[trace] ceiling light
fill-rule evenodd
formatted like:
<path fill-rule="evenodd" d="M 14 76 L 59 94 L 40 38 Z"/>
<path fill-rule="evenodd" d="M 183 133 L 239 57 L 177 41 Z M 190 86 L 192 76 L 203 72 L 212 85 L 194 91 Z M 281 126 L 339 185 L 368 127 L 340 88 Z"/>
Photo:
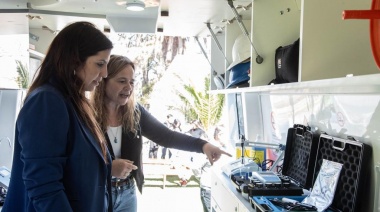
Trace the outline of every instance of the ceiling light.
<path fill-rule="evenodd" d="M 131 11 L 141 11 L 145 9 L 145 3 L 139 0 L 134 0 L 130 2 L 127 2 L 126 4 L 126 8 Z"/>

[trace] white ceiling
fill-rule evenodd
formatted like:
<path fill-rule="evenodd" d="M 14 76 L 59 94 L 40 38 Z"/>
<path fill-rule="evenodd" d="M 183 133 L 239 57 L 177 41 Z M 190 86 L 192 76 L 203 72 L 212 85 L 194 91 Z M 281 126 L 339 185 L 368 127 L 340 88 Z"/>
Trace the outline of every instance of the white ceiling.
<path fill-rule="evenodd" d="M 156 33 L 158 28 L 163 28 L 163 35 L 178 36 L 203 36 L 210 33 L 205 23 L 210 23 L 212 29 L 216 32 L 221 30 L 227 24 L 222 20 L 234 20 L 234 14 L 231 9 L 226 0 L 161 0 L 160 5 L 155 7 L 147 7 L 144 11 L 138 12 L 134 12 L 126 10 L 124 5 L 119 5 L 126 1 L 118 0 L 0 0 L 0 34 L 4 33 L 5 29 L 12 30 L 19 30 L 27 28 L 40 28 L 44 25 L 48 27 L 53 31 L 60 30 L 68 23 L 81 20 L 85 20 L 93 22 L 100 27 L 111 28 L 111 31 L 121 33 L 125 32 L 130 33 Z M 237 9 L 243 20 L 250 19 L 251 15 L 250 6 L 253 0 L 237 0 L 232 2 Z M 39 16 L 43 19 L 36 19 L 30 20 L 25 16 L 26 22 L 23 14 L 20 19 L 20 13 L 24 13 L 34 16 Z M 169 17 L 161 17 L 161 11 L 168 11 Z M 248 6 L 248 10 L 241 9 L 240 6 Z M 158 0 L 144 0 L 145 2 Z"/>

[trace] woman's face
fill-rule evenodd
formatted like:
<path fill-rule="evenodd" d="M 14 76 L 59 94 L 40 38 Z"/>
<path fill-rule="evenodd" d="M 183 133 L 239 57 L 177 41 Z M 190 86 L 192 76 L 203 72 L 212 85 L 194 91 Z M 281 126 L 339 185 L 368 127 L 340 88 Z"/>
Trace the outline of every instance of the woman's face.
<path fill-rule="evenodd" d="M 105 50 L 98 52 L 96 55 L 88 57 L 83 66 L 84 67 L 81 67 L 76 70 L 76 74 L 84 83 L 84 90 L 87 91 L 93 91 L 102 79 L 103 78 L 107 77 L 107 64 L 110 58 L 110 54 L 111 50 Z"/>
<path fill-rule="evenodd" d="M 124 105 L 128 102 L 129 98 L 132 94 L 134 87 L 134 71 L 131 65 L 128 65 L 122 69 L 115 77 L 108 79 L 105 86 L 106 94 L 106 100 L 110 103 L 112 103 L 118 105 Z"/>

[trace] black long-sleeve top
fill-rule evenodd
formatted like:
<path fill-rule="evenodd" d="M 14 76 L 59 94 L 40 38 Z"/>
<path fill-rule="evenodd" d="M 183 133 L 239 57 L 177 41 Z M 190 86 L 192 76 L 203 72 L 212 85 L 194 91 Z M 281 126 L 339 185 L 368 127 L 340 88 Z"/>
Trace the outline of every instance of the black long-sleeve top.
<path fill-rule="evenodd" d="M 134 165 L 138 166 L 138 169 L 132 171 L 132 176 L 135 178 L 139 191 L 142 192 L 142 187 L 144 182 L 144 178 L 142 160 L 142 148 L 143 144 L 142 137 L 143 136 L 149 139 L 162 146 L 187 151 L 202 153 L 202 147 L 207 141 L 197 138 L 178 132 L 172 130 L 167 127 L 153 116 L 142 106 L 138 103 L 138 108 L 141 113 L 139 126 L 138 131 L 136 135 L 131 132 L 125 132 L 124 129 L 122 133 L 121 154 L 121 158 L 129 160 L 134 161 Z M 115 159 L 112 147 L 107 134 L 106 135 L 107 143 L 113 159 Z"/>

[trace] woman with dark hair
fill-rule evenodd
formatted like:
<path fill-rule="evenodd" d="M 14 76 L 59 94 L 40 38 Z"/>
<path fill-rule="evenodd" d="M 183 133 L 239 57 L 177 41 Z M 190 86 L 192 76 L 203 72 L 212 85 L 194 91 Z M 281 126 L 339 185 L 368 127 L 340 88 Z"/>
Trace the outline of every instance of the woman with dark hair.
<path fill-rule="evenodd" d="M 208 143 L 207 141 L 180 133 L 170 129 L 151 115 L 145 108 L 136 102 L 134 94 L 135 72 L 135 67 L 131 60 L 124 56 L 112 55 L 108 67 L 109 74 L 107 79 L 103 80 L 95 90 L 92 97 L 98 120 L 106 137 L 107 143 L 112 156 L 112 199 L 114 211 L 133 212 L 137 211 L 136 184 L 139 191 L 141 192 L 143 187 L 144 179 L 142 163 L 142 154 L 143 136 L 156 143 L 163 146 L 206 154 L 211 164 L 218 160 L 222 154 L 231 155 Z"/>
<path fill-rule="evenodd" d="M 99 30 L 92 24 L 88 22 L 76 22 L 65 27 L 53 40 L 32 85 L 29 89 L 23 106 L 17 119 L 13 163 L 9 188 L 2 212 L 33 211 L 107 211 L 110 199 L 109 192 L 111 161 L 102 131 L 96 121 L 93 108 L 85 95 L 85 91 L 92 91 L 107 75 L 107 65 L 113 45 L 111 41 Z"/>

